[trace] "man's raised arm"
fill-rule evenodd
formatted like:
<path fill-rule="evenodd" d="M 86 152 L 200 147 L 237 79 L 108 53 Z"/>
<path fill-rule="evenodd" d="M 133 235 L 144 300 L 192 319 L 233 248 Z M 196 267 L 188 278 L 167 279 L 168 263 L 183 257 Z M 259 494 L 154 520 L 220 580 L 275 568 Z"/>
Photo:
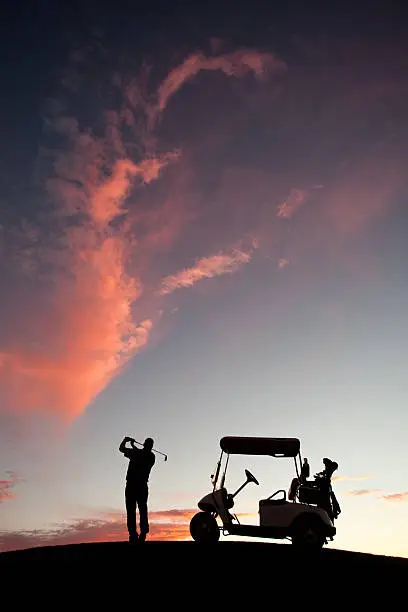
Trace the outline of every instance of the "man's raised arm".
<path fill-rule="evenodd" d="M 122 441 L 119 447 L 119 451 L 125 454 L 128 449 L 126 447 L 126 443 L 128 442 L 132 442 L 133 440 L 134 439 L 126 436 Z"/>

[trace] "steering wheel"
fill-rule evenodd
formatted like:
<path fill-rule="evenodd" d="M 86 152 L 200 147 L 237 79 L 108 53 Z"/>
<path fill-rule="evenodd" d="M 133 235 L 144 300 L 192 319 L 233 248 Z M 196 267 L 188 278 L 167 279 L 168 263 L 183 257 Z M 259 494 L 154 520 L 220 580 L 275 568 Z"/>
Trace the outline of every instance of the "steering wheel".
<path fill-rule="evenodd" d="M 259 483 L 257 479 L 248 471 L 250 470 L 245 469 L 245 473 L 248 481 L 251 482 L 252 482 L 257 485 L 259 485 Z"/>

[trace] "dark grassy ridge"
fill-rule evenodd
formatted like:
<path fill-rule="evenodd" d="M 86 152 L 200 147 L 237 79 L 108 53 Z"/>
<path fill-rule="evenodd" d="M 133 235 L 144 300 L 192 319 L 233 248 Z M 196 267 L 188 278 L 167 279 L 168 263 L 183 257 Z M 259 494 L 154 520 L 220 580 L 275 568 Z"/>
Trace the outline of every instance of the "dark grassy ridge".
<path fill-rule="evenodd" d="M 364 566 L 372 571 L 391 572 L 405 572 L 408 580 L 408 559 L 337 550 L 328 548 L 313 556 L 302 556 L 295 552 L 291 545 L 251 542 L 220 542 L 214 545 L 204 547 L 189 541 L 172 542 L 160 541 L 148 541 L 133 547 L 126 542 L 90 543 L 44 547 L 32 548 L 16 551 L 5 552 L 0 555 L 0 567 L 4 567 L 25 564 L 65 562 L 85 563 L 94 562 L 126 563 L 130 560 L 142 558 L 148 561 L 159 557 L 163 563 L 169 562 L 176 555 L 182 555 L 186 563 L 194 563 L 216 556 L 218 562 L 240 561 L 256 565 L 267 559 L 278 564 L 283 569 L 298 563 L 302 565 L 307 561 L 308 565 L 316 569 L 331 568 L 352 568 L 359 571 Z"/>
<path fill-rule="evenodd" d="M 0 574 L 3 585 L 8 585 L 22 606 L 49 608 L 48 600 L 53 610 L 74 606 L 78 609 L 145 608 L 155 610 L 186 610 L 193 612 L 212 607 L 218 612 L 248 611 L 285 606 L 286 610 L 302 609 L 323 610 L 327 612 L 360 609 L 375 604 L 374 608 L 405 605 L 408 585 L 408 559 L 342 551 L 328 548 L 313 556 L 305 556 L 295 552 L 292 546 L 270 543 L 222 541 L 213 546 L 202 547 L 192 541 L 170 542 L 149 541 L 133 548 L 126 542 L 98 543 L 54 546 L 0 553 Z"/>

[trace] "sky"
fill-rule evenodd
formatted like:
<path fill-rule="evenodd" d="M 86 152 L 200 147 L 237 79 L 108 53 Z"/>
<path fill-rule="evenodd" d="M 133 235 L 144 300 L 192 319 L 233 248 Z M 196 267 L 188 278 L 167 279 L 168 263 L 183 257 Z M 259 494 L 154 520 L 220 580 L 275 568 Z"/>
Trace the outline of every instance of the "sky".
<path fill-rule="evenodd" d="M 0 320 L 0 551 L 50 544 L 126 539 L 124 489 L 127 461 L 117 450 L 123 437 L 154 438 L 155 448 L 169 455 L 166 463 L 159 454 L 151 475 L 149 503 L 152 540 L 189 539 L 188 525 L 200 498 L 211 490 L 210 476 L 220 453 L 221 436 L 298 437 L 313 474 L 321 470 L 323 456 L 339 462 L 333 485 L 342 508 L 332 548 L 408 557 L 408 481 L 406 475 L 408 303 L 407 262 L 408 62 L 405 20 L 395 4 L 375 2 L 365 9 L 342 3 L 342 8 L 305 8 L 295 2 L 269 8 L 266 3 L 204 3 L 193 10 L 178 2 L 148 2 L 148 8 L 120 0 L 105 7 L 94 1 L 51 3 L 10 2 L 1 25 L 0 180 L 1 315 Z M 235 511 L 251 524 L 257 524 L 259 500 L 290 484 L 295 468 L 290 460 L 261 457 L 233 457 L 226 485 L 234 491 L 244 480 L 247 467 L 261 483 L 247 486 L 236 500 Z"/>

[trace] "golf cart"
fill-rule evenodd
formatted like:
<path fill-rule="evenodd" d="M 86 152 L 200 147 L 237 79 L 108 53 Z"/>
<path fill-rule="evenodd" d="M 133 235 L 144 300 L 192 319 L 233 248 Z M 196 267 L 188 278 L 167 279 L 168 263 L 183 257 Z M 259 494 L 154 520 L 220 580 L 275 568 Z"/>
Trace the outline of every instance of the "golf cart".
<path fill-rule="evenodd" d="M 309 480 L 310 470 L 307 459 L 302 460 L 300 449 L 300 441 L 296 438 L 230 437 L 223 437 L 220 441 L 221 453 L 215 472 L 211 477 L 213 491 L 202 498 L 198 503 L 199 512 L 190 520 L 190 534 L 196 542 L 204 544 L 218 542 L 221 532 L 225 535 L 234 535 L 260 538 L 289 539 L 296 548 L 307 550 L 320 550 L 328 540 L 333 540 L 336 530 L 333 523 L 340 513 L 340 508 L 331 486 L 331 477 L 339 464 L 323 458 L 324 470 L 314 476 L 313 480 Z M 247 455 L 261 455 L 294 458 L 296 476 L 292 481 L 287 495 L 285 490 L 278 490 L 267 498 L 259 501 L 259 525 L 245 525 L 240 523 L 236 515 L 231 513 L 236 495 L 249 483 L 260 484 L 254 475 L 245 469 L 246 481 L 233 493 L 228 493 L 224 485 L 229 459 L 232 454 Z M 222 526 L 217 525 L 217 516 L 222 522 Z"/>

